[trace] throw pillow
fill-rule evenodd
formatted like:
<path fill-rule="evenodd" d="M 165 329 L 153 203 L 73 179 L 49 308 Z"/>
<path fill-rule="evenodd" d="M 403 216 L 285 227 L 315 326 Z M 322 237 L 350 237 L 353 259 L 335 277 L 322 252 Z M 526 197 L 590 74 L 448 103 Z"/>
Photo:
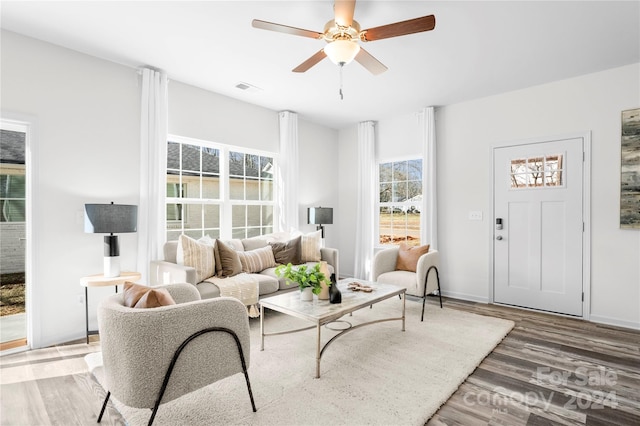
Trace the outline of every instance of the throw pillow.
<path fill-rule="evenodd" d="M 271 246 L 266 246 L 258 249 L 242 252 L 237 252 L 241 262 L 243 272 L 252 273 L 261 272 L 266 269 L 277 266 Z"/>
<path fill-rule="evenodd" d="M 276 263 L 286 265 L 290 263 L 294 265 L 298 265 L 302 263 L 301 250 L 301 236 L 300 236 L 286 242 L 274 242 L 269 244 L 271 245 Z"/>
<path fill-rule="evenodd" d="M 218 239 L 216 241 L 215 250 L 217 250 L 220 263 L 219 276 L 224 277 L 230 277 L 238 274 L 242 272 L 242 265 L 238 253 L 231 247 Z"/>
<path fill-rule="evenodd" d="M 253 237 L 251 238 L 243 239 L 241 240 L 243 247 L 244 251 L 250 251 L 266 247 L 268 244 L 267 240 L 262 238 Z"/>
<path fill-rule="evenodd" d="M 185 266 L 193 267 L 196 271 L 196 282 L 199 283 L 215 274 L 215 262 L 214 249 L 213 245 L 198 241 L 186 235 L 183 234 L 179 236 L 178 253 L 182 253 L 181 258 Z"/>
<path fill-rule="evenodd" d="M 418 259 L 429 251 L 429 245 L 417 246 L 410 246 L 405 243 L 401 243 L 399 247 L 398 255 L 396 263 L 396 270 L 401 270 L 413 272 L 416 272 Z"/>
<path fill-rule="evenodd" d="M 313 232 L 303 235 L 301 241 L 301 257 L 302 262 L 316 262 L 321 260 L 321 252 L 320 252 L 322 241 L 322 230 L 317 231 Z"/>
<path fill-rule="evenodd" d="M 162 288 L 154 288 L 125 281 L 123 294 L 125 306 L 135 308 L 153 308 L 162 306 L 175 305 L 175 302 L 167 290 Z"/>

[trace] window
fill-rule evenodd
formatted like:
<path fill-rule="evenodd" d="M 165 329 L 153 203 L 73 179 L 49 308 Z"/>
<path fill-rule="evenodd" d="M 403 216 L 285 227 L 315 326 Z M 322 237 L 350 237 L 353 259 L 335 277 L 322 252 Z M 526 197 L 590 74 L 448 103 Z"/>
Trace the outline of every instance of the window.
<path fill-rule="evenodd" d="M 265 234 L 273 231 L 273 158 L 240 152 L 233 151 L 229 153 L 229 190 L 232 207 L 232 238 L 246 238 Z"/>
<path fill-rule="evenodd" d="M 552 155 L 526 158 L 512 159 L 510 165 L 511 189 L 517 189 L 551 187 L 563 186 L 563 154 Z"/>
<path fill-rule="evenodd" d="M 167 146 L 166 219 L 167 241 L 177 240 L 179 235 L 183 233 L 197 239 L 205 235 L 215 238 L 244 238 L 272 232 L 273 228 L 274 194 L 273 156 L 270 156 L 206 142 L 177 137 L 172 137 Z M 225 235 L 228 229 L 232 233 Z"/>
<path fill-rule="evenodd" d="M 0 137 L 2 149 L 2 158 L 0 162 L 0 222 L 25 222 L 26 190 L 25 161 L 25 133 L 23 132 L 2 129 L 0 132 Z"/>
<path fill-rule="evenodd" d="M 404 242 L 412 246 L 420 245 L 420 218 L 422 207 L 422 159 L 417 159 L 383 163 L 379 163 L 378 231 L 380 244 L 397 244 Z"/>

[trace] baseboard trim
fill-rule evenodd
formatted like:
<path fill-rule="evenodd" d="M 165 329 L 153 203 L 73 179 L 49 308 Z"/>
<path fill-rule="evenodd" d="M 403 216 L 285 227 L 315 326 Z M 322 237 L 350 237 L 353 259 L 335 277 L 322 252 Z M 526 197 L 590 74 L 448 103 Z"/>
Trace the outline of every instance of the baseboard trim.
<path fill-rule="evenodd" d="M 488 304 L 489 300 L 488 298 L 464 293 L 454 292 L 443 291 L 442 294 L 445 297 L 467 301 Z"/>
<path fill-rule="evenodd" d="M 638 330 L 640 330 L 640 323 L 636 322 L 629 321 L 603 316 L 594 315 L 592 314 L 589 319 L 591 322 L 609 325 Z"/>

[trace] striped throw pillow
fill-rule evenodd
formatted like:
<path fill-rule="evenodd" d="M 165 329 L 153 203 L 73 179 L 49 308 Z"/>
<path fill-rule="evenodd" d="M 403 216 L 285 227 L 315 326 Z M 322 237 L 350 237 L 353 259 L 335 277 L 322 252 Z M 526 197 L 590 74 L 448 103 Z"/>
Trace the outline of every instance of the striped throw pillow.
<path fill-rule="evenodd" d="M 271 246 L 267 246 L 260 248 L 243 252 L 238 252 L 243 272 L 252 273 L 257 273 L 269 268 L 277 266 Z"/>
<path fill-rule="evenodd" d="M 178 247 L 178 252 L 181 252 L 181 258 L 184 265 L 192 267 L 196 270 L 196 282 L 198 283 L 214 275 L 215 273 L 215 267 L 214 246 L 200 242 L 186 235 L 182 234 L 179 238 Z"/>
<path fill-rule="evenodd" d="M 301 246 L 301 252 L 302 262 L 316 262 L 321 260 L 321 253 L 322 233 L 321 229 L 317 231 L 302 235 Z"/>

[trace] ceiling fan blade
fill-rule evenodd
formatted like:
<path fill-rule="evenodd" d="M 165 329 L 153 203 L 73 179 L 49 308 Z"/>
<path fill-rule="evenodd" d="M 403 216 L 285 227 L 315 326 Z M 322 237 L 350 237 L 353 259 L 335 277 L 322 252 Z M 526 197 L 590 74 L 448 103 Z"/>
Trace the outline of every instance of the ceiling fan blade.
<path fill-rule="evenodd" d="M 335 22 L 339 25 L 343 26 L 348 27 L 352 25 L 356 0 L 335 0 L 334 5 L 334 10 Z"/>
<path fill-rule="evenodd" d="M 369 71 L 374 75 L 378 75 L 386 71 L 388 68 L 369 53 L 361 47 L 358 53 L 355 57 L 355 60 L 365 67 Z"/>
<path fill-rule="evenodd" d="M 327 56 L 324 51 L 324 49 L 322 49 L 316 53 L 308 59 L 302 63 L 291 71 L 299 73 L 305 72 L 313 66 L 315 65 Z"/>
<path fill-rule="evenodd" d="M 368 29 L 363 31 L 362 40 L 365 41 L 371 41 L 394 37 L 432 30 L 435 28 L 435 15 L 430 15 L 422 17 Z"/>
<path fill-rule="evenodd" d="M 312 38 L 317 39 L 321 38 L 324 34 L 313 31 L 298 28 L 255 19 L 252 22 L 252 26 L 255 28 L 273 31 L 299 36 Z"/>

